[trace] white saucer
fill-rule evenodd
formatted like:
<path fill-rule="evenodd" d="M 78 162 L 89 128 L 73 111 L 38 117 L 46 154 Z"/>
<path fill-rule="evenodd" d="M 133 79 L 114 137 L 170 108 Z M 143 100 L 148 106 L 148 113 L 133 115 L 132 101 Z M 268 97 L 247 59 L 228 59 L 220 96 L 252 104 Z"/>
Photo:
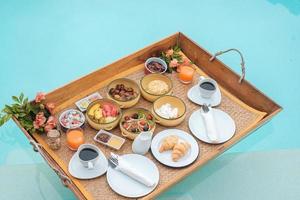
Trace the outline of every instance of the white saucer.
<path fill-rule="evenodd" d="M 190 88 L 187 94 L 188 98 L 193 102 L 200 105 L 206 104 L 212 106 L 216 106 L 220 104 L 221 102 L 221 93 L 219 87 L 216 88 L 216 92 L 210 97 L 212 98 L 204 98 L 200 95 L 199 84 L 197 84 Z"/>
<path fill-rule="evenodd" d="M 193 112 L 189 119 L 189 127 L 191 131 L 198 139 L 207 143 L 219 144 L 227 141 L 233 137 L 235 133 L 236 128 L 234 120 L 226 113 L 223 111 L 219 109 L 211 108 L 211 111 L 213 115 L 215 120 L 215 124 L 218 131 L 218 138 L 219 138 L 217 142 L 213 142 L 207 137 L 206 130 L 204 123 L 203 118 L 200 112 L 200 109 Z"/>
<path fill-rule="evenodd" d="M 167 129 L 165 130 L 160 132 L 156 134 L 152 141 L 151 148 L 152 153 L 155 158 L 160 162 L 165 165 L 172 167 L 183 167 L 188 165 L 194 162 L 198 156 L 199 152 L 199 147 L 197 142 L 193 137 L 193 136 L 181 130 L 177 129 Z M 188 142 L 191 146 L 192 147 L 188 150 L 190 151 L 186 153 L 186 155 L 179 159 L 177 162 L 173 161 L 171 156 L 172 152 L 171 150 L 160 153 L 159 150 L 160 147 L 162 142 L 165 137 L 166 137 L 170 135 L 175 135 L 184 140 Z"/>
<path fill-rule="evenodd" d="M 141 169 L 143 173 L 149 177 L 154 179 L 156 183 L 153 187 L 148 187 L 140 183 L 119 171 L 114 169 L 110 166 L 108 167 L 107 174 L 107 181 L 110 187 L 117 193 L 123 196 L 131 198 L 136 198 L 144 196 L 148 194 L 153 191 L 156 187 L 159 181 L 159 172 L 157 167 L 154 163 L 154 162 L 144 156 L 136 154 L 127 154 L 125 155 L 120 156 L 120 157 L 128 162 L 133 166 L 138 169 Z"/>
<path fill-rule="evenodd" d="M 99 158 L 93 169 L 89 169 L 83 166 L 80 161 L 77 154 L 79 154 L 77 152 L 74 154 L 69 163 L 68 169 L 70 174 L 74 177 L 80 179 L 92 179 L 100 176 L 104 174 L 107 170 L 108 166 L 108 162 L 106 158 L 102 152 L 100 150 Z"/>

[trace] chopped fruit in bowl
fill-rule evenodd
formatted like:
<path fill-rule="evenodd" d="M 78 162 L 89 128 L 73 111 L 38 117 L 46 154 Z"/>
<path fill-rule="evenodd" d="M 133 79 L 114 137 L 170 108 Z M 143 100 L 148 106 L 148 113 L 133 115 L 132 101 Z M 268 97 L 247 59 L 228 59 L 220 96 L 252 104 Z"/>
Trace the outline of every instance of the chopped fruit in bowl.
<path fill-rule="evenodd" d="M 118 104 L 111 100 L 107 99 L 99 99 L 90 104 L 87 110 L 87 120 L 90 125 L 94 128 L 98 130 L 103 129 L 107 130 L 111 130 L 113 128 L 117 125 L 121 115 L 121 110 Z"/>

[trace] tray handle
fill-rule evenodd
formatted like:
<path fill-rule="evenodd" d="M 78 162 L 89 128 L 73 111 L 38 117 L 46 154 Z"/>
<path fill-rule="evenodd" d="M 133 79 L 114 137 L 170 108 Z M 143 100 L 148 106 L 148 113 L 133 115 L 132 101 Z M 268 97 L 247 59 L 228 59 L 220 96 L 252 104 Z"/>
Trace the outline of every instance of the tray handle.
<path fill-rule="evenodd" d="M 212 62 L 217 56 L 221 55 L 230 51 L 234 51 L 238 53 L 240 55 L 241 59 L 241 63 L 242 75 L 240 76 L 239 83 L 242 83 L 243 79 L 244 81 L 245 75 L 245 63 L 244 58 L 242 54 L 238 49 L 232 48 L 230 49 L 229 49 L 222 51 L 217 52 L 208 60 Z"/>
<path fill-rule="evenodd" d="M 39 152 L 40 154 L 45 160 L 52 169 L 58 176 L 60 179 L 62 183 L 65 187 L 68 187 L 69 184 L 71 184 L 71 182 L 70 178 L 65 175 L 59 170 L 54 166 L 51 163 L 51 162 L 44 153 L 42 149 L 44 147 L 38 143 L 31 139 L 30 138 L 30 143 L 33 147 L 33 149 L 35 152 Z"/>

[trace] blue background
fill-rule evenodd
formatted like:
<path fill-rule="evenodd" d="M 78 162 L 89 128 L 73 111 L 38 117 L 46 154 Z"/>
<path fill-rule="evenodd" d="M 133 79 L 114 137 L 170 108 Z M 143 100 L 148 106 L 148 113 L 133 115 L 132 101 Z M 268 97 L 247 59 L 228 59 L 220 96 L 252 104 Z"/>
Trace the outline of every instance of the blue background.
<path fill-rule="evenodd" d="M 221 50 L 233 47 L 240 49 L 245 56 L 246 61 L 247 79 L 285 109 L 270 122 L 216 159 L 162 195 L 158 199 L 199 199 L 199 195 L 205 199 L 282 199 L 284 194 L 286 199 L 300 199 L 299 185 L 300 175 L 300 136 L 298 127 L 300 122 L 300 67 L 300 0 L 285 1 L 281 0 L 241 0 L 227 1 L 223 0 L 201 1 L 192 0 L 182 1 L 146 1 L 130 0 L 126 1 L 74 0 L 57 1 L 35 0 L 0 0 L 0 107 L 11 102 L 10 96 L 23 92 L 32 99 L 37 91 L 50 91 L 75 79 L 114 61 L 178 31 L 183 32 L 212 53 Z M 40 157 L 34 153 L 19 129 L 11 121 L 0 129 L 0 199 L 23 199 L 27 197 L 31 199 L 74 199 L 73 195 L 60 184 L 57 178 Z M 228 54 L 219 58 L 240 73 L 239 58 L 236 54 Z M 17 186 L 19 192 L 14 192 Z"/>

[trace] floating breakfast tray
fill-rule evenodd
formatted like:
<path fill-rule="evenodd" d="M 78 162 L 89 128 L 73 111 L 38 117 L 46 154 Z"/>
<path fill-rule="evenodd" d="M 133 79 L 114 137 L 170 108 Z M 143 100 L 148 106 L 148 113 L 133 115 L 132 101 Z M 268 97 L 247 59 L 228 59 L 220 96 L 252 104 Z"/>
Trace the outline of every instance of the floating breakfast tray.
<path fill-rule="evenodd" d="M 209 76 L 217 81 L 221 89 L 222 97 L 222 101 L 218 108 L 228 113 L 234 120 L 236 124 L 236 134 L 232 139 L 223 144 L 213 145 L 202 142 L 197 139 L 200 149 L 200 153 L 196 161 L 187 167 L 178 169 L 167 167 L 161 164 L 149 152 L 146 156 L 155 162 L 160 172 L 160 180 L 156 189 L 151 193 L 139 199 L 153 199 L 158 195 L 224 151 L 272 118 L 276 114 L 281 110 L 281 107 L 271 100 L 245 80 L 239 83 L 239 76 L 232 71 L 224 64 L 218 60 L 209 60 L 213 56 L 180 32 L 173 35 L 94 72 L 56 90 L 47 94 L 47 100 L 55 103 L 57 107 L 54 113 L 58 116 L 63 110 L 70 108 L 75 108 L 75 102 L 84 97 L 96 91 L 105 97 L 107 84 L 116 78 L 125 77 L 132 79 L 138 82 L 144 76 L 143 65 L 146 59 L 168 49 L 177 44 L 181 47 L 182 51 L 197 67 L 197 76 L 204 75 Z M 68 164 L 74 152 L 70 150 L 65 146 L 66 142 L 65 134 L 62 134 L 62 147 L 56 151 L 51 150 L 47 145 L 45 141 L 46 137 L 45 134 L 28 134 L 15 118 L 14 119 L 31 142 L 36 150 L 40 152 L 41 154 L 62 180 L 65 185 L 70 188 L 79 199 L 127 199 L 112 191 L 106 180 L 106 175 L 90 180 L 80 180 L 72 177 L 68 171 Z M 181 129 L 191 134 L 188 127 L 188 120 L 192 112 L 200 107 L 187 99 L 187 91 L 194 84 L 184 85 L 178 81 L 176 73 L 167 75 L 172 79 L 174 86 L 173 94 L 183 99 L 187 106 L 187 116 L 184 122 L 175 128 Z M 127 140 L 122 148 L 118 151 L 113 150 L 103 145 L 94 142 L 93 138 L 97 132 L 88 125 L 84 128 L 86 142 L 96 144 L 103 152 L 107 157 L 111 151 L 123 155 L 121 154 L 131 153 L 131 141 Z M 142 98 L 135 107 L 140 107 L 151 108 L 151 104 Z M 154 134 L 165 128 L 158 124 Z M 115 128 L 112 132 L 117 135 L 121 135 L 119 128 Z M 197 77 L 193 80 L 196 84 Z"/>

